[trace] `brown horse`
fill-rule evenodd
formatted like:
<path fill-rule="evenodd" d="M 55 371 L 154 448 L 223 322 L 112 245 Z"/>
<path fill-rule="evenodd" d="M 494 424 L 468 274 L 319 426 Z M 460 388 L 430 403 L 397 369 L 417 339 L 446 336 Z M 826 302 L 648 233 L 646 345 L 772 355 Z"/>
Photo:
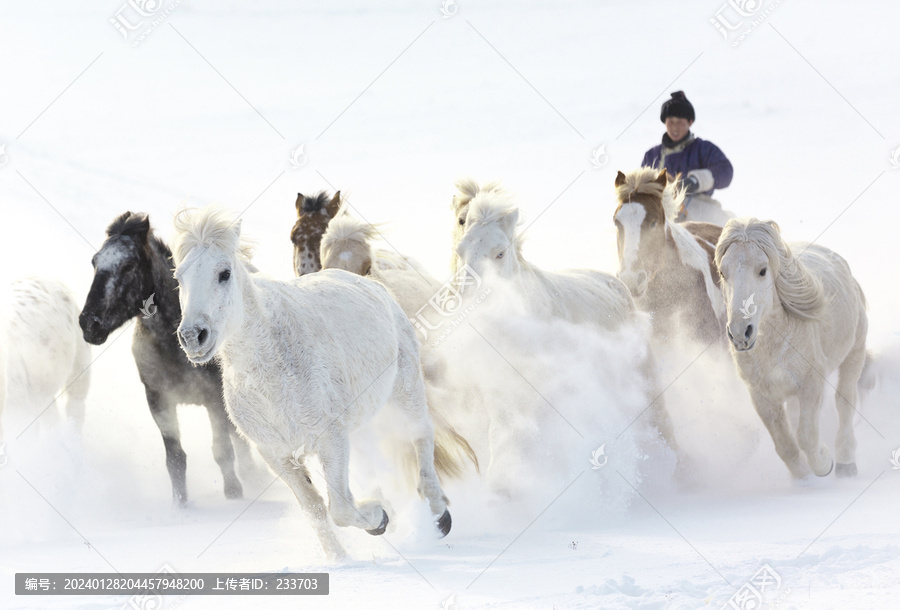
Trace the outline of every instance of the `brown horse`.
<path fill-rule="evenodd" d="M 320 249 L 321 240 L 330 220 L 336 216 L 341 206 L 340 190 L 330 198 L 324 190 L 309 198 L 298 192 L 296 203 L 298 218 L 291 232 L 291 240 L 294 245 L 294 268 L 297 277 L 321 270 Z"/>
<path fill-rule="evenodd" d="M 644 167 L 626 174 L 618 172 L 615 182 L 618 204 L 614 217 L 616 227 L 620 265 L 618 276 L 629 288 L 639 308 L 651 313 L 654 335 L 662 341 L 679 331 L 698 340 L 710 342 L 724 335 L 724 302 L 714 261 L 715 247 L 723 227 L 709 223 L 695 222 L 675 223 L 675 218 L 684 196 L 668 179 L 665 169 L 661 172 L 649 167 Z"/>

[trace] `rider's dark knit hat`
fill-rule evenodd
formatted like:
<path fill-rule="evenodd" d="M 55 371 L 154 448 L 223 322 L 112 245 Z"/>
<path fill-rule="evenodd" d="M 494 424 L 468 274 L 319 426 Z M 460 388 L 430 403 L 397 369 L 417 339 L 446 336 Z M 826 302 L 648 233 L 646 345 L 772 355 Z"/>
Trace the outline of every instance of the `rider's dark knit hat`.
<path fill-rule="evenodd" d="M 671 92 L 671 98 L 663 103 L 660 116 L 661 122 L 665 123 L 666 117 L 677 117 L 684 118 L 692 122 L 695 120 L 695 116 L 694 109 L 692 105 L 685 96 L 683 91 Z"/>

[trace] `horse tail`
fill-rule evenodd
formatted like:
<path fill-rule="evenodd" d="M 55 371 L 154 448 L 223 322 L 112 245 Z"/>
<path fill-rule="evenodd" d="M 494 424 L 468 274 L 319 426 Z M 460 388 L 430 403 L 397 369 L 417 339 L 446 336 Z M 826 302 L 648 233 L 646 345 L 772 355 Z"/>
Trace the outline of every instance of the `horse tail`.
<path fill-rule="evenodd" d="M 867 349 L 863 368 L 857 386 L 860 394 L 867 394 L 872 391 L 875 387 L 879 377 L 876 364 L 876 359 L 873 353 Z"/>
<path fill-rule="evenodd" d="M 466 458 L 475 466 L 476 472 L 480 472 L 477 456 L 468 441 L 456 431 L 442 415 L 433 411 L 430 414 L 435 428 L 434 442 L 435 447 L 434 456 L 435 468 L 440 478 L 458 479 L 462 476 Z"/>

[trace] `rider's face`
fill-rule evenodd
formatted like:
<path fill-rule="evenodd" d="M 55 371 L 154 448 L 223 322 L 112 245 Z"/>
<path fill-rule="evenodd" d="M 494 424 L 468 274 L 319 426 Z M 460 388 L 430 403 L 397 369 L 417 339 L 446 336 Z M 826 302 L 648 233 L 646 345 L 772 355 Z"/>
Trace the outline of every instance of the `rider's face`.
<path fill-rule="evenodd" d="M 683 138 L 688 132 L 693 122 L 681 117 L 674 117 L 670 116 L 665 119 L 665 124 L 667 133 L 670 139 L 676 142 Z"/>

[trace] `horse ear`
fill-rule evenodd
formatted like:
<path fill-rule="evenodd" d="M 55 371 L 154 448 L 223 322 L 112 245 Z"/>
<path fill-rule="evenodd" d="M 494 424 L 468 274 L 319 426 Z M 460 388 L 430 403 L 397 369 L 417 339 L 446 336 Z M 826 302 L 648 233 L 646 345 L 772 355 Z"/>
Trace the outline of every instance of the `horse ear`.
<path fill-rule="evenodd" d="M 233 223 L 234 231 L 236 237 L 240 238 L 241 233 L 242 219 L 238 219 Z"/>
<path fill-rule="evenodd" d="M 330 201 L 326 206 L 326 210 L 328 214 L 331 218 L 335 217 L 340 209 L 341 205 L 340 191 L 337 191 Z"/>
<path fill-rule="evenodd" d="M 618 187 L 624 185 L 626 181 L 626 177 L 624 173 L 620 171 L 619 170 L 615 179 L 615 186 Z"/>
<path fill-rule="evenodd" d="M 150 228 L 149 216 L 146 214 L 135 214 L 131 216 L 137 220 L 130 232 L 132 235 L 142 241 L 146 241 Z"/>
<path fill-rule="evenodd" d="M 657 178 L 656 182 L 664 187 L 667 185 L 668 178 L 667 175 L 667 169 L 663 168 Z"/>
<path fill-rule="evenodd" d="M 515 208 L 506 214 L 503 218 L 503 227 L 506 233 L 511 236 L 514 234 L 517 225 L 519 220 L 519 209 Z"/>
<path fill-rule="evenodd" d="M 298 193 L 297 196 L 296 202 L 296 206 L 298 217 L 301 215 L 302 211 L 302 207 L 304 199 L 304 195 L 302 193 Z"/>

